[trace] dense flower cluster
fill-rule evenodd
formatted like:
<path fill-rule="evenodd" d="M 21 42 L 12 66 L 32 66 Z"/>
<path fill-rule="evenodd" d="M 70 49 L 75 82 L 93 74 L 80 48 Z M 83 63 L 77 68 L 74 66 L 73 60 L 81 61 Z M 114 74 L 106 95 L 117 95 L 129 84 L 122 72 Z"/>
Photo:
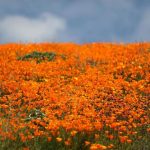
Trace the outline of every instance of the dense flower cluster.
<path fill-rule="evenodd" d="M 112 149 L 123 144 L 127 145 L 135 142 L 150 134 L 150 47 L 150 43 L 122 44 L 113 44 L 97 43 L 78 45 L 70 43 L 62 44 L 53 44 L 45 43 L 43 44 L 8 44 L 0 46 L 0 141 L 4 141 L 8 139 L 14 141 L 20 141 L 24 143 L 32 141 L 36 138 L 46 138 L 49 143 L 58 143 L 64 145 L 70 149 L 75 146 L 79 149 L 76 144 L 77 142 L 80 148 L 95 150 L 98 149 Z"/>

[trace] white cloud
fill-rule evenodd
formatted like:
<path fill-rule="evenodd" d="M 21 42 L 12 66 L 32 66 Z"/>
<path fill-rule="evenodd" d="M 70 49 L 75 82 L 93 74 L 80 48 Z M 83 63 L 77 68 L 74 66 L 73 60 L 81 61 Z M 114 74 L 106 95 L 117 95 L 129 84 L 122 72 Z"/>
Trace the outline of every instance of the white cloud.
<path fill-rule="evenodd" d="M 59 34 L 61 37 L 61 32 L 65 31 L 66 27 L 66 22 L 65 20 L 54 15 L 49 13 L 43 13 L 45 14 L 41 14 L 39 17 L 35 18 L 29 18 L 25 16 L 17 15 L 7 16 L 0 21 L 0 35 L 1 41 L 10 42 L 35 42 L 50 41 L 54 41 L 57 39 L 59 39 Z"/>

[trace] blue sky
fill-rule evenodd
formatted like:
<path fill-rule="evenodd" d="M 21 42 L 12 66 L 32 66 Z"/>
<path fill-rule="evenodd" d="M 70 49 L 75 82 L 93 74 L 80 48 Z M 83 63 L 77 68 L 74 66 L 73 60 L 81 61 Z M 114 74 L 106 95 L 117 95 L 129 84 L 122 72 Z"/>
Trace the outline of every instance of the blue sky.
<path fill-rule="evenodd" d="M 0 0 L 0 43 L 17 42 L 22 42 L 26 43 L 31 42 L 73 42 L 77 43 L 98 42 L 129 42 L 150 41 L 150 0 Z"/>

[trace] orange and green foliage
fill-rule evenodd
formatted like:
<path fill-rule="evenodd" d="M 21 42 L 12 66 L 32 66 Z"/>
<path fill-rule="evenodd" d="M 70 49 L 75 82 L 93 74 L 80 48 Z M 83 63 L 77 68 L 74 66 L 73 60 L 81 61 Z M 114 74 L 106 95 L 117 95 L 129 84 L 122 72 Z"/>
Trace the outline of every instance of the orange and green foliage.
<path fill-rule="evenodd" d="M 69 43 L 62 44 L 52 43 L 44 43 L 42 44 L 10 44 L 0 45 L 0 149 L 23 150 L 84 150 L 102 150 L 106 149 L 129 150 L 150 150 L 150 43 L 119 44 L 105 43 L 96 43 L 80 45 Z"/>

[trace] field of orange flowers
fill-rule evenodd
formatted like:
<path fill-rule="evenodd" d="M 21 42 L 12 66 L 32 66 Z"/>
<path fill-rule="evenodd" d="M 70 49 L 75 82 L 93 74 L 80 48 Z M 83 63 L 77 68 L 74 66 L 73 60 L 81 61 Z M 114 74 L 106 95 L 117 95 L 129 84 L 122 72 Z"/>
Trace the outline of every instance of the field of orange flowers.
<path fill-rule="evenodd" d="M 150 150 L 150 58 L 150 43 L 117 44 L 107 43 L 95 43 L 79 45 L 71 43 L 45 43 L 41 44 L 8 44 L 0 45 L 0 150 L 8 149 L 17 150 L 87 150 L 102 150 L 106 149 L 117 150 Z"/>

